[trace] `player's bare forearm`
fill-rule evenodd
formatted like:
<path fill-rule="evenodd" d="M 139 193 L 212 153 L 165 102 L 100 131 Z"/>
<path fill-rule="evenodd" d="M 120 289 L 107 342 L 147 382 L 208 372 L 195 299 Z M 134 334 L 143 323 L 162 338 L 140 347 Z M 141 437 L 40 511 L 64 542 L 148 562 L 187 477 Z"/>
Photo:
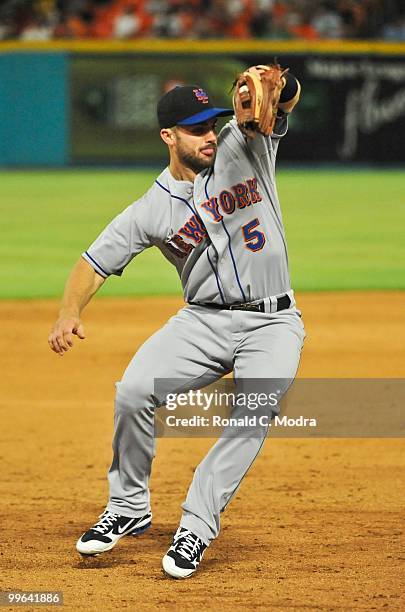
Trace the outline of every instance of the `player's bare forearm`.
<path fill-rule="evenodd" d="M 284 97 L 282 95 L 279 103 L 277 107 L 285 113 L 291 113 L 294 108 L 298 102 L 300 97 L 301 91 L 301 86 L 297 78 L 293 77 L 296 83 L 296 91 L 294 95 L 289 99 L 281 101 Z M 289 85 L 289 83 L 286 84 Z"/>
<path fill-rule="evenodd" d="M 72 336 L 75 335 L 81 339 L 85 338 L 83 325 L 80 318 L 81 312 L 101 286 L 105 279 L 95 272 L 91 265 L 81 257 L 73 268 L 66 284 L 62 300 L 58 318 L 49 336 L 48 341 L 50 347 L 53 351 L 62 356 L 69 348 L 73 346 L 73 340 Z"/>
<path fill-rule="evenodd" d="M 105 279 L 97 273 L 94 269 L 86 260 L 81 257 L 75 265 L 72 270 L 67 281 L 64 292 L 60 309 L 60 316 L 79 316 L 92 297 L 102 285 Z"/>

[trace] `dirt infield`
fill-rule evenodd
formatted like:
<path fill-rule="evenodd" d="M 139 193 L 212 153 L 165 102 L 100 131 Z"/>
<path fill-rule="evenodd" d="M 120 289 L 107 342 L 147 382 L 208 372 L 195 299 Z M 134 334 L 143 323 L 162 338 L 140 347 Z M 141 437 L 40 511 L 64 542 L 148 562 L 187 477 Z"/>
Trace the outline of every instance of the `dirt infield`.
<path fill-rule="evenodd" d="M 285 439 L 269 440 L 224 515 L 221 535 L 207 552 L 199 572 L 190 581 L 178 582 L 162 576 L 161 559 L 177 526 L 182 502 L 194 469 L 212 440 L 160 440 L 151 483 L 154 518 L 152 529 L 137 538 L 127 537 L 110 553 L 84 562 L 74 551 L 75 540 L 103 509 L 107 496 L 106 474 L 111 456 L 113 384 L 140 343 L 182 305 L 180 299 L 137 299 L 98 299 L 89 306 L 84 318 L 88 338 L 62 359 L 50 352 L 45 341 L 57 310 L 56 302 L 0 302 L 1 340 L 1 502 L 2 528 L 0 590 L 63 590 L 66 610 L 171 609 L 344 610 L 405 609 L 403 582 L 404 479 L 405 445 L 401 439 Z M 405 293 L 377 293 L 304 294 L 298 298 L 308 333 L 299 374 L 303 377 L 405 377 Z"/>

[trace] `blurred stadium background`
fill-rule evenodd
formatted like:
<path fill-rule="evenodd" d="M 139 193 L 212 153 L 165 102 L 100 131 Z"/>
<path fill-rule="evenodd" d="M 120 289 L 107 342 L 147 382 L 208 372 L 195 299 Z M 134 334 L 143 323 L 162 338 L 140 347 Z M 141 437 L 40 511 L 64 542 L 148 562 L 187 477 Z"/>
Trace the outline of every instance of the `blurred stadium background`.
<path fill-rule="evenodd" d="M 277 59 L 299 77 L 303 87 L 302 100 L 291 118 L 290 131 L 279 150 L 279 187 L 289 241 L 293 283 L 298 290 L 357 289 L 401 289 L 405 287 L 404 263 L 405 177 L 405 10 L 403 2 L 391 0 L 282 1 L 274 0 L 4 0 L 0 7 L 0 195 L 4 235 L 0 246 L 3 278 L 0 298 L 51 297 L 61 293 L 68 270 L 78 256 L 112 217 L 142 194 L 166 162 L 166 152 L 158 134 L 155 112 L 156 99 L 174 84 L 196 82 L 211 91 L 218 104 L 229 105 L 229 87 L 236 73 L 249 64 Z M 112 295 L 176 294 L 181 288 L 174 272 L 152 248 L 125 272 L 126 280 L 112 279 L 101 292 Z"/>

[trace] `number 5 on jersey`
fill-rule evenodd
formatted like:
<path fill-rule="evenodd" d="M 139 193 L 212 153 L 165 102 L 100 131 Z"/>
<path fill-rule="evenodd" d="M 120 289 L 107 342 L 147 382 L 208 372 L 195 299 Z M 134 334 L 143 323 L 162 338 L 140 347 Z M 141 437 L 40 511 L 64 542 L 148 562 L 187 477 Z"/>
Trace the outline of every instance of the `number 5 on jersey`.
<path fill-rule="evenodd" d="M 242 231 L 246 246 L 250 251 L 255 252 L 262 249 L 266 242 L 265 235 L 260 231 L 256 229 L 260 224 L 259 220 L 256 218 L 251 221 L 243 226 L 242 227 Z"/>

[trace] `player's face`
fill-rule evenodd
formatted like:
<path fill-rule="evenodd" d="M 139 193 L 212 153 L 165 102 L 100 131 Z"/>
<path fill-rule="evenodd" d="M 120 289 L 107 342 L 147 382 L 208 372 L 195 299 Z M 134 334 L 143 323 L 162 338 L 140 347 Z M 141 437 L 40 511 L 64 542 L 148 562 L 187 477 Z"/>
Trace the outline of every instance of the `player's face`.
<path fill-rule="evenodd" d="M 175 128 L 176 144 L 176 152 L 180 163 L 197 173 L 212 166 L 215 160 L 217 147 L 216 118 L 202 123 L 188 126 L 178 126 Z"/>

